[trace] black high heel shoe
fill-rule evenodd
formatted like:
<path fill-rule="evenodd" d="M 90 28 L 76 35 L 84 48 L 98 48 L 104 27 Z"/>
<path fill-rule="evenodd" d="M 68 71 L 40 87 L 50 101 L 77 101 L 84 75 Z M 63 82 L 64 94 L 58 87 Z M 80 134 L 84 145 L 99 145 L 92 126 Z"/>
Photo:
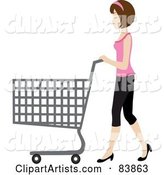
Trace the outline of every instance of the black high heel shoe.
<path fill-rule="evenodd" d="M 147 146 L 147 153 L 145 157 L 140 157 L 139 156 L 138 161 L 143 161 L 147 159 L 149 151 L 152 152 L 152 149 L 150 145 L 148 143 Z"/>
<path fill-rule="evenodd" d="M 113 152 L 110 156 L 105 159 L 98 159 L 97 162 L 100 163 L 104 162 L 109 159 L 112 161 L 114 157 L 114 156 Z"/>

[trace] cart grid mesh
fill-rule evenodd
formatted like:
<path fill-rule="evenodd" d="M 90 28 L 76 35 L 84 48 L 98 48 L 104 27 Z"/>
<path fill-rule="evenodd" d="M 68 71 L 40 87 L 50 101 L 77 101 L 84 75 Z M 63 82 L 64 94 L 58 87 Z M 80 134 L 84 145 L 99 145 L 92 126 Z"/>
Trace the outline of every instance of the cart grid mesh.
<path fill-rule="evenodd" d="M 85 104 L 88 97 L 88 94 L 90 82 L 88 79 L 13 79 L 13 122 L 19 124 L 35 125 L 46 126 L 63 127 L 70 128 L 80 128 L 82 124 L 83 119 L 85 110 Z"/>

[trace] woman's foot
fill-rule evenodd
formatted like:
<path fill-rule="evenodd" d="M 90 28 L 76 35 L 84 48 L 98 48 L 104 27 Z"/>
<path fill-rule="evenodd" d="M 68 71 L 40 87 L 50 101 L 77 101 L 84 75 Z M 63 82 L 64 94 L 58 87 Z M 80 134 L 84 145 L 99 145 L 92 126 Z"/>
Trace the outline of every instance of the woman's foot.
<path fill-rule="evenodd" d="M 147 147 L 146 150 L 143 150 L 143 154 L 141 158 L 140 156 L 138 159 L 138 161 L 143 161 L 147 159 L 149 151 L 152 152 L 152 149 L 150 145 L 148 144 L 145 146 Z"/>
<path fill-rule="evenodd" d="M 98 163 L 103 162 L 109 159 L 111 159 L 112 162 L 114 155 L 115 154 L 113 154 L 111 149 L 108 149 L 104 155 L 102 159 L 98 159 L 97 161 Z"/>
<path fill-rule="evenodd" d="M 142 144 L 141 142 L 142 150 L 142 156 L 140 157 L 145 157 L 147 154 L 147 143 L 143 142 Z"/>
<path fill-rule="evenodd" d="M 109 159 L 112 161 L 114 157 L 114 156 L 113 152 L 111 155 L 104 159 L 98 159 L 97 162 L 100 163 L 104 162 Z"/>

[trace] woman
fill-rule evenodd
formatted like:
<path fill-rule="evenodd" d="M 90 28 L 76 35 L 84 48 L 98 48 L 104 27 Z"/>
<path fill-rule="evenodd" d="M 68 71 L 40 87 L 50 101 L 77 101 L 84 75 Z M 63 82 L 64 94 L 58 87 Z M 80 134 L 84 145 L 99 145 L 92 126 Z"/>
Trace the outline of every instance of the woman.
<path fill-rule="evenodd" d="M 105 161 L 109 159 L 113 160 L 114 155 L 113 150 L 115 143 L 120 131 L 120 127 L 121 123 L 120 118 L 121 109 L 123 108 L 125 118 L 131 126 L 142 147 L 142 156 L 138 158 L 138 161 L 143 161 L 147 158 L 149 151 L 152 151 L 151 146 L 145 142 L 139 125 L 136 118 L 132 113 L 133 107 L 134 82 L 134 72 L 132 66 L 131 68 L 130 60 L 132 45 L 132 37 L 127 28 L 133 23 L 135 15 L 135 11 L 132 5 L 128 1 L 120 0 L 113 3 L 110 8 L 110 11 L 113 15 L 113 23 L 114 27 L 120 30 L 120 34 L 119 39 L 115 42 L 114 46 L 116 50 L 117 60 L 115 61 L 109 58 L 104 55 L 100 57 L 103 61 L 117 68 L 116 82 L 115 87 L 112 110 L 112 124 L 111 135 L 109 143 L 109 147 L 104 155 L 102 159 L 98 159 L 97 162 L 100 163 Z"/>

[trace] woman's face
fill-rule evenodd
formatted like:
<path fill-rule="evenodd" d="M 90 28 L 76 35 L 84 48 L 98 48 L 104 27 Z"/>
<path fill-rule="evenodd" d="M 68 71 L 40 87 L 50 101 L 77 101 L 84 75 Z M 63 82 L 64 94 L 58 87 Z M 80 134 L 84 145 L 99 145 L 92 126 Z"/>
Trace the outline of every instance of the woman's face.
<path fill-rule="evenodd" d="M 114 9 L 113 18 L 112 22 L 115 28 L 118 29 L 120 28 L 120 23 L 121 25 L 119 16 L 115 10 Z"/>

